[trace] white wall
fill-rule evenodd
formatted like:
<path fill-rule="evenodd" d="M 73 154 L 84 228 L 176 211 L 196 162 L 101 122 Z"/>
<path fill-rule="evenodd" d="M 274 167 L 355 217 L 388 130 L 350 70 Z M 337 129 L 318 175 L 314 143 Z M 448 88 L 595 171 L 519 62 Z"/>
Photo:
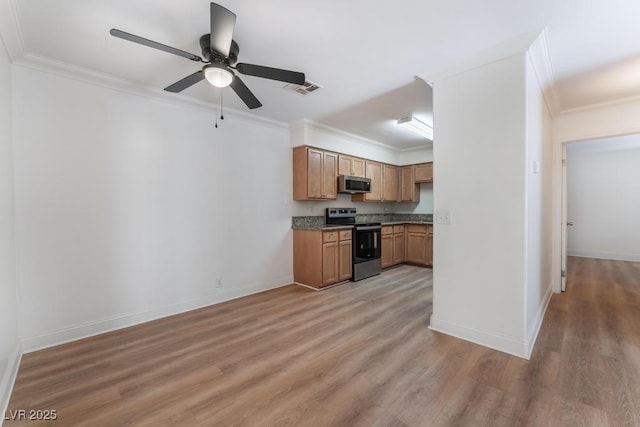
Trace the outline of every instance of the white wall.
<path fill-rule="evenodd" d="M 526 179 L 527 231 L 525 249 L 526 247 L 526 325 L 524 333 L 529 347 L 526 351 L 530 352 L 541 325 L 546 305 L 550 297 L 552 288 L 551 266 L 552 242 L 551 238 L 552 232 L 551 214 L 552 210 L 552 149 L 551 116 L 543 95 L 544 89 L 543 79 L 540 75 L 539 61 L 535 54 L 538 50 L 534 48 L 527 53 L 526 70 L 526 92 L 527 96 L 526 127 L 526 145 L 527 149 L 525 167 Z"/>
<path fill-rule="evenodd" d="M 294 147 L 302 145 L 306 145 L 373 160 L 397 165 L 399 161 L 399 152 L 392 148 L 370 140 L 320 124 L 307 120 L 301 120 L 290 124 L 291 146 Z"/>
<path fill-rule="evenodd" d="M 11 102 L 12 98 L 11 89 L 12 74 L 10 61 L 4 46 L 2 38 L 0 36 L 0 411 L 4 411 L 8 402 L 10 389 L 12 385 L 20 350 L 18 339 L 17 306 L 16 268 L 14 234 L 14 205 L 12 137 L 11 118 Z"/>
<path fill-rule="evenodd" d="M 426 147 L 422 148 L 406 150 L 400 151 L 398 155 L 398 165 L 406 165 L 433 161 L 433 146 L 431 145 Z"/>
<path fill-rule="evenodd" d="M 431 328 L 521 356 L 525 356 L 524 318 L 525 264 L 525 53 L 516 55 L 462 72 L 434 83 L 434 165 L 434 208 L 451 212 L 451 225 L 434 224 L 434 302 Z"/>
<path fill-rule="evenodd" d="M 229 111 L 219 129 L 214 129 L 214 111 L 205 108 L 120 91 L 21 66 L 14 69 L 14 96 L 16 224 L 20 278 L 20 318 L 23 343 L 26 351 L 262 290 L 292 282 L 291 203 L 291 156 L 287 126 L 250 120 Z M 216 278 L 223 279 L 223 288 L 215 288 Z"/>
<path fill-rule="evenodd" d="M 634 141 L 635 145 L 619 146 L 607 140 L 573 143 L 567 145 L 567 171 L 568 219 L 575 224 L 568 229 L 568 255 L 621 260 L 640 261 L 640 196 L 640 136 L 625 137 Z"/>

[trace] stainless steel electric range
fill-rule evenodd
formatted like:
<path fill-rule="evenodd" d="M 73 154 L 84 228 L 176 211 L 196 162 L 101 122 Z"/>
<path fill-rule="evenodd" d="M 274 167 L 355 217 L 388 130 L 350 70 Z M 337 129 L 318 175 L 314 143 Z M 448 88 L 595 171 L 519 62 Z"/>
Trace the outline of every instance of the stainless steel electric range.
<path fill-rule="evenodd" d="M 326 208 L 326 225 L 331 226 L 338 226 L 353 225 L 352 242 L 353 253 L 352 251 L 353 273 L 352 280 L 356 281 L 382 273 L 381 272 L 381 223 L 358 223 L 356 220 L 356 208 Z"/>

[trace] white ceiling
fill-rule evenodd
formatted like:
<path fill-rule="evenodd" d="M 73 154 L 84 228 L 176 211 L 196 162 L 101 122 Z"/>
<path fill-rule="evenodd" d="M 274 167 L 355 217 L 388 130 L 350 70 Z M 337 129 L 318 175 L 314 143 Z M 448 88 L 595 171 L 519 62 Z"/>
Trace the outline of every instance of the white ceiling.
<path fill-rule="evenodd" d="M 285 122 L 306 118 L 403 149 L 423 145 L 427 142 L 393 127 L 394 120 L 412 113 L 426 121 L 432 121 L 430 87 L 414 78 L 426 71 L 440 68 L 522 34 L 545 28 L 558 97 L 558 111 L 640 94 L 640 2 L 631 0 L 457 0 L 304 0 L 217 0 L 238 15 L 234 38 L 240 45 L 239 61 L 301 71 L 323 88 L 312 95 L 304 96 L 283 90 L 281 83 L 247 76 L 241 77 L 265 106 L 252 112 L 263 117 Z M 209 0 L 1 0 L 13 8 L 21 35 L 21 52 L 96 71 L 149 88 L 162 88 L 199 69 L 198 63 L 109 36 L 109 29 L 115 28 L 201 55 L 197 39 L 209 31 Z M 212 87 L 202 82 L 175 96 L 215 102 Z M 225 106 L 244 111 L 245 107 L 230 89 L 225 89 Z"/>

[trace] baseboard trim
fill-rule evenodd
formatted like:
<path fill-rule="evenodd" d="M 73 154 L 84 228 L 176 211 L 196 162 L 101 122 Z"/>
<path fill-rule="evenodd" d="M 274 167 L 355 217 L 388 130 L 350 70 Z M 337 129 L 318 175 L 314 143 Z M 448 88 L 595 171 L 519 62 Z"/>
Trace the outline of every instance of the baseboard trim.
<path fill-rule="evenodd" d="M 526 343 L 522 341 L 515 340 L 511 338 L 474 329 L 463 326 L 439 319 L 432 315 L 430 321 L 429 329 L 471 342 L 528 360 L 528 356 L 525 351 Z"/>
<path fill-rule="evenodd" d="M 18 342 L 15 349 L 10 356 L 5 370 L 0 379 L 0 408 L 2 411 L 2 415 L 6 413 L 15 382 L 21 361 L 22 354 L 22 350 L 19 342 Z M 2 427 L 4 416 L 0 420 L 0 425 Z"/>
<path fill-rule="evenodd" d="M 528 340 L 525 346 L 526 359 L 530 359 L 532 353 L 539 333 L 543 323 L 544 317 L 552 296 L 552 287 L 553 286 L 549 285 L 546 291 L 542 301 L 536 313 L 532 327 L 528 332 Z"/>
<path fill-rule="evenodd" d="M 608 260 L 621 261 L 640 262 L 640 254 L 630 254 L 616 253 L 600 252 L 584 251 L 568 250 L 568 256 L 587 258 L 603 259 Z"/>
<path fill-rule="evenodd" d="M 67 328 L 51 331 L 43 334 L 22 339 L 22 349 L 25 354 L 58 345 L 132 326 L 216 304 L 293 284 L 292 278 L 283 278 L 276 284 L 255 284 L 235 289 L 231 289 L 201 298 L 190 300 L 155 308 L 141 312 L 125 314 L 91 322 L 71 326 Z"/>

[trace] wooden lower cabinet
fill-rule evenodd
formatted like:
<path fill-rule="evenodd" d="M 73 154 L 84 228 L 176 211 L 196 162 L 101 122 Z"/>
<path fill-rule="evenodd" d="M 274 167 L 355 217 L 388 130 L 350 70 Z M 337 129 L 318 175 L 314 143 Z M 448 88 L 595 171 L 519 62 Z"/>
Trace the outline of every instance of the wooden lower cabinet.
<path fill-rule="evenodd" d="M 294 229 L 294 280 L 299 283 L 318 288 L 327 286 L 351 279 L 352 275 L 352 230 L 316 230 Z"/>
<path fill-rule="evenodd" d="M 389 267 L 393 265 L 393 251 L 394 247 L 393 240 L 393 226 L 383 226 L 381 230 L 381 265 L 383 269 Z"/>
<path fill-rule="evenodd" d="M 433 225 L 427 225 L 427 256 L 426 258 L 428 267 L 429 266 L 433 266 Z"/>
<path fill-rule="evenodd" d="M 405 243 L 405 225 L 390 226 L 383 226 L 381 232 L 381 263 L 383 269 L 403 263 L 406 261 L 405 256 L 406 252 Z"/>
<path fill-rule="evenodd" d="M 397 225 L 393 227 L 393 265 L 404 263 L 406 259 L 405 255 L 406 251 L 405 232 L 405 225 Z"/>
<path fill-rule="evenodd" d="M 407 263 L 423 266 L 432 266 L 432 255 L 433 251 L 432 247 L 433 225 L 429 224 L 409 224 L 406 226 L 407 230 L 406 235 Z"/>
<path fill-rule="evenodd" d="M 352 269 L 353 265 L 352 260 L 352 240 L 351 231 L 349 230 L 348 238 L 342 238 L 342 234 L 339 243 L 339 274 L 338 281 L 346 281 L 352 279 Z"/>
<path fill-rule="evenodd" d="M 339 246 L 337 240 L 335 242 L 327 243 L 323 243 L 322 254 L 322 286 L 326 286 L 338 282 L 339 278 L 339 259 L 340 261 Z"/>

